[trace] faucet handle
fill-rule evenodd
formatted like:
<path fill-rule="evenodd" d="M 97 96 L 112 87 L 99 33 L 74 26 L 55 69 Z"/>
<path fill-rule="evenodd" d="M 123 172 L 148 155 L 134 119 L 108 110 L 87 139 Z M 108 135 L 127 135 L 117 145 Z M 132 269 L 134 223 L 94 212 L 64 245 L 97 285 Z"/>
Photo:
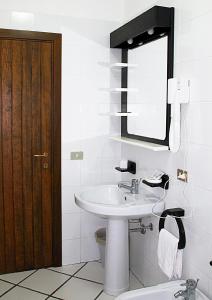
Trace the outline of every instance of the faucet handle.
<path fill-rule="evenodd" d="M 141 180 L 141 178 L 139 179 L 134 178 L 133 180 L 132 178 L 132 184 L 140 184 Z"/>
<path fill-rule="evenodd" d="M 184 283 L 180 285 L 182 286 L 186 286 L 186 288 L 191 289 L 196 289 L 197 285 L 198 285 L 199 279 L 195 280 L 193 279 L 189 279 Z"/>

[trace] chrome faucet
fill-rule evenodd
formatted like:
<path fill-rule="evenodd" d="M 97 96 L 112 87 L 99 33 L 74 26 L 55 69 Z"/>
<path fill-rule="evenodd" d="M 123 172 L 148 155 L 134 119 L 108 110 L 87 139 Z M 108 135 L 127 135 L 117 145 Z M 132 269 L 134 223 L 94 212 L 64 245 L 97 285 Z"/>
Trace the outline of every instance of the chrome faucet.
<path fill-rule="evenodd" d="M 131 184 L 131 186 L 125 184 L 121 182 L 118 183 L 118 187 L 120 188 L 124 188 L 130 191 L 130 193 L 135 194 L 139 194 L 139 187 L 141 179 L 132 179 Z"/>
<path fill-rule="evenodd" d="M 183 297 L 184 300 L 195 300 L 196 298 L 196 290 L 198 283 L 199 279 L 196 280 L 198 281 L 191 279 L 186 280 L 186 283 L 182 284 L 181 285 L 181 286 L 185 286 L 187 288 L 184 290 L 180 290 L 174 294 L 175 299 L 176 298 Z"/>

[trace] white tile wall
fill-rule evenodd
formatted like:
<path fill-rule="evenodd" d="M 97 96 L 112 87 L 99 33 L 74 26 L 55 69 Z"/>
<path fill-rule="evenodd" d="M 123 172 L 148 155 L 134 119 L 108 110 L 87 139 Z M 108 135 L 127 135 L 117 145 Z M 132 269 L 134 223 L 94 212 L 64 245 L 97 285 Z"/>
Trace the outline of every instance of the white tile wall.
<path fill-rule="evenodd" d="M 96 243 L 94 235 L 92 234 L 90 237 L 86 238 L 82 238 L 81 241 L 81 261 L 84 262 L 90 261 L 97 260 L 100 258 L 100 255 L 98 247 L 97 248 Z"/>
<path fill-rule="evenodd" d="M 121 155 L 121 150 L 120 146 L 112 144 L 108 138 L 109 135 L 119 131 L 120 125 L 118 121 L 112 127 L 110 118 L 101 116 L 100 114 L 114 109 L 118 109 L 118 105 L 110 95 L 101 91 L 100 88 L 119 83 L 118 79 L 111 79 L 111 74 L 109 69 L 101 65 L 102 62 L 109 62 L 113 59 L 120 59 L 120 53 L 116 51 L 112 57 L 109 48 L 109 33 L 118 23 L 83 19 L 85 20 L 74 21 L 74 28 L 68 24 L 63 25 L 64 47 L 63 56 L 63 60 L 67 76 L 63 82 L 63 155 L 62 159 L 63 165 L 63 177 L 62 181 L 63 187 L 63 247 L 68 247 L 72 244 L 74 248 L 68 252 L 70 254 L 69 258 L 64 254 L 63 264 L 84 261 L 99 259 L 99 250 L 94 237 L 95 232 L 98 228 L 106 226 L 105 220 L 77 209 L 74 203 L 73 192 L 78 192 L 90 185 L 95 185 L 114 182 L 119 180 L 120 175 L 114 174 L 114 167 Z M 70 161 L 70 151 L 83 151 L 85 158 L 81 161 Z M 78 248 L 78 253 L 73 250 Z"/>
<path fill-rule="evenodd" d="M 107 220 L 105 219 L 100 219 L 100 218 L 89 213 L 85 211 L 82 211 L 81 214 L 81 236 L 82 238 L 86 238 L 93 237 L 93 233 L 98 229 L 102 227 L 105 227 L 107 223 Z"/>
<path fill-rule="evenodd" d="M 79 238 L 77 239 L 66 239 L 62 241 L 62 251 L 63 265 L 67 265 L 71 263 L 69 262 L 77 262 L 81 261 L 81 251 L 80 253 L 81 245 L 81 239 Z"/>
<path fill-rule="evenodd" d="M 63 205 L 62 210 L 67 213 L 78 213 L 80 212 L 80 208 L 75 204 L 74 197 L 74 193 L 80 192 L 81 188 L 80 186 L 63 186 L 62 197 L 63 200 L 62 205 Z"/>
<path fill-rule="evenodd" d="M 145 169 L 159 168 L 167 172 L 172 178 L 166 202 L 167 207 L 180 206 L 193 208 L 193 217 L 184 221 L 187 238 L 187 245 L 184 254 L 183 277 L 200 278 L 199 286 L 212 300 L 212 267 L 208 264 L 212 257 L 212 177 L 211 173 L 212 157 L 212 142 L 211 138 L 212 124 L 212 100 L 211 77 L 212 39 L 210 39 L 210 29 L 212 25 L 212 1 L 208 0 L 201 1 L 193 0 L 179 0 L 173 1 L 161 0 L 157 1 L 153 0 L 136 1 L 125 0 L 125 19 L 128 20 L 156 4 L 176 7 L 175 50 L 175 75 L 191 79 L 191 103 L 182 110 L 184 119 L 188 125 L 188 143 L 184 143 L 186 138 L 184 120 L 182 126 L 182 146 L 178 154 L 164 153 L 155 153 L 125 145 L 122 146 L 122 157 L 136 159 L 138 166 L 138 175 L 142 176 Z M 158 235 L 158 221 L 155 217 L 151 219 L 155 226 L 154 232 L 150 232 L 143 236 L 139 234 L 131 234 L 131 266 L 133 270 L 145 285 L 151 285 L 168 280 L 158 268 L 156 256 Z M 176 169 L 185 167 L 188 171 L 190 182 L 186 185 L 185 198 L 182 194 L 185 184 L 176 181 Z M 174 232 L 178 232 L 174 222 L 167 225 Z M 183 164 L 186 152 L 188 157 L 187 164 Z M 189 214 L 190 209 L 186 208 Z"/>

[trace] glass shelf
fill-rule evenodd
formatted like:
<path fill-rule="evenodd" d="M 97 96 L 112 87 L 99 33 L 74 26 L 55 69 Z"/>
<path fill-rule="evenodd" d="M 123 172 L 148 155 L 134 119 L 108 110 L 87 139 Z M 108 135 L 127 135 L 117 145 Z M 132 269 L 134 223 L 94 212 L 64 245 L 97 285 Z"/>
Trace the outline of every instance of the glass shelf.
<path fill-rule="evenodd" d="M 118 137 L 111 137 L 109 138 L 115 141 L 127 144 L 134 146 L 135 146 L 147 149 L 158 152 L 161 151 L 168 151 L 170 147 L 162 145 L 138 140 L 126 138 L 127 137 L 116 136 Z"/>

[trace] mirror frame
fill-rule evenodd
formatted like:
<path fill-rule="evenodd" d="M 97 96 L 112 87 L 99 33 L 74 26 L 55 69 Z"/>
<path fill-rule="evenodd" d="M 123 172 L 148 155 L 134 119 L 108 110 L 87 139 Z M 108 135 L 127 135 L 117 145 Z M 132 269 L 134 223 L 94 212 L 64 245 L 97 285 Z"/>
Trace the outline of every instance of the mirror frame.
<path fill-rule="evenodd" d="M 141 47 L 146 44 L 165 36 L 165 34 L 168 38 L 168 45 L 167 52 L 168 50 L 167 63 L 167 91 L 168 89 L 168 79 L 173 78 L 174 58 L 174 8 L 163 7 L 159 6 L 155 6 L 111 33 L 110 38 L 110 48 L 122 48 L 122 63 L 128 63 L 128 50 L 133 49 L 140 46 Z M 171 118 L 171 106 L 168 102 L 168 96 L 167 98 L 166 123 L 166 134 L 164 140 L 157 139 L 149 137 L 129 134 L 127 128 L 128 117 L 121 117 L 121 136 L 127 138 L 149 142 L 162 145 L 169 146 L 169 134 Z M 122 69 L 121 78 L 121 88 L 128 88 L 128 67 Z M 127 112 L 127 92 L 121 92 L 121 112 Z M 150 35 L 148 33 L 149 29 L 154 29 L 154 34 Z M 130 38 L 134 42 L 130 43 L 127 42 Z"/>

